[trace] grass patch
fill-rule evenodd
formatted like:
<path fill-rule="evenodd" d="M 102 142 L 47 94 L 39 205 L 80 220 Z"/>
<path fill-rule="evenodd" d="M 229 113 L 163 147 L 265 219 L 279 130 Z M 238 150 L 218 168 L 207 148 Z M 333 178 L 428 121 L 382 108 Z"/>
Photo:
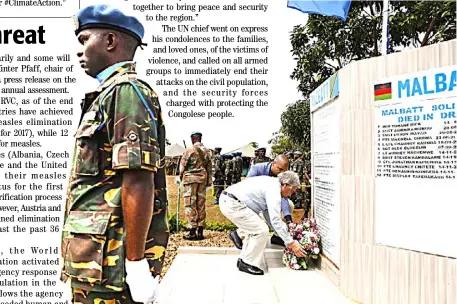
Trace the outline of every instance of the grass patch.
<path fill-rule="evenodd" d="M 229 222 L 218 223 L 214 222 L 207 222 L 206 225 L 205 230 L 227 232 L 237 229 L 237 228 L 233 223 Z M 178 224 L 177 224 L 176 218 L 176 214 L 172 214 L 174 215 L 169 216 L 169 225 L 170 233 L 176 233 L 177 231 L 176 229 L 177 225 L 178 225 L 179 229 L 179 231 L 186 231 L 188 230 L 186 221 L 182 220 L 179 220 Z"/>

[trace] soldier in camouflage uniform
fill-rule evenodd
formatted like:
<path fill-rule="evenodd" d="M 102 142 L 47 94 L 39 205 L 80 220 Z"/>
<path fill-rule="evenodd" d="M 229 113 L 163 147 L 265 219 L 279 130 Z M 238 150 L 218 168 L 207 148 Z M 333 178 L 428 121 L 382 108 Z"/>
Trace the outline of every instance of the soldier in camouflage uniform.
<path fill-rule="evenodd" d="M 224 183 L 225 179 L 224 172 L 222 166 L 224 161 L 220 153 L 222 149 L 217 147 L 216 149 L 215 147 L 215 152 L 216 152 L 213 158 L 213 162 L 212 164 L 213 168 L 214 184 L 214 188 L 216 200 L 213 204 L 214 205 L 218 205 L 219 203 L 219 199 L 220 195 L 224 189 Z"/>
<path fill-rule="evenodd" d="M 194 131 L 191 135 L 192 146 L 187 148 L 181 160 L 180 173 L 181 180 L 184 187 L 184 192 L 183 196 L 184 200 L 185 213 L 188 224 L 190 230 L 188 234 L 183 237 L 187 240 L 204 240 L 203 230 L 205 226 L 206 214 L 206 188 L 212 186 L 212 165 L 210 151 L 201 143 L 202 133 Z"/>
<path fill-rule="evenodd" d="M 237 152 L 238 156 L 237 159 L 238 173 L 237 178 L 237 182 L 240 182 L 241 180 L 242 173 L 243 167 L 243 163 L 242 152 Z"/>
<path fill-rule="evenodd" d="M 233 181 L 233 165 L 232 161 L 233 157 L 231 154 L 227 154 L 226 156 L 225 163 L 225 186 L 227 187 L 231 185 Z"/>
<path fill-rule="evenodd" d="M 225 190 L 226 171 L 226 160 L 228 159 L 228 155 L 225 154 L 223 155 L 222 156 L 221 170 L 223 177 L 224 187 L 223 187 Z"/>
<path fill-rule="evenodd" d="M 239 165 L 238 156 L 238 152 L 235 152 L 232 154 L 233 156 L 232 162 L 233 166 L 233 177 L 232 184 L 234 184 L 238 182 L 238 175 L 242 174 L 241 173 L 239 170 L 238 163 Z"/>
<path fill-rule="evenodd" d="M 271 161 L 270 158 L 269 158 L 265 156 L 266 152 L 266 149 L 264 148 L 259 148 L 258 151 L 259 154 L 258 157 L 254 158 L 253 164 L 255 165 L 256 164 L 265 162 L 269 162 Z"/>
<path fill-rule="evenodd" d="M 148 84 L 138 79 L 132 60 L 144 34 L 144 28 L 136 18 L 125 15 L 119 11 L 99 4 L 80 10 L 74 18 L 76 27 L 75 33 L 82 46 L 78 55 L 82 67 L 89 76 L 96 78 L 101 83 L 96 90 L 86 94 L 83 102 L 80 121 L 75 135 L 76 141 L 68 187 L 62 241 L 62 251 L 63 265 L 61 277 L 64 282 L 71 280 L 72 302 L 85 304 L 104 303 L 130 303 L 154 301 L 157 282 L 153 276 L 160 276 L 169 236 L 167 217 L 167 201 L 165 171 L 162 163 L 165 150 L 165 130 L 158 97 Z"/>
<path fill-rule="evenodd" d="M 237 182 L 241 181 L 241 170 L 239 160 L 242 158 L 240 157 L 238 152 L 234 152 L 236 153 L 232 153 L 233 157 L 232 161 L 233 173 L 232 184 L 239 183 Z"/>
<path fill-rule="evenodd" d="M 295 152 L 294 153 L 294 161 L 291 166 L 291 170 L 298 174 L 300 181 L 300 183 L 303 183 L 303 174 L 304 164 L 302 158 L 301 160 L 302 152 L 298 151 L 297 151 Z M 301 188 L 301 187 L 297 190 L 296 190 L 292 196 L 293 201 L 296 209 L 300 209 L 304 207 L 302 206 L 303 202 L 303 194 Z"/>

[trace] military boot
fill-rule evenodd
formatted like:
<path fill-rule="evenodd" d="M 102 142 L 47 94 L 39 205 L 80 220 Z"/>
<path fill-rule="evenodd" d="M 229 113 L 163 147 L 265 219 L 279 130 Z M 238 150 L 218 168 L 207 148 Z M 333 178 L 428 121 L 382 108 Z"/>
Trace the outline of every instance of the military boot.
<path fill-rule="evenodd" d="M 197 240 L 202 240 L 204 239 L 203 230 L 204 228 L 202 227 L 198 227 L 197 234 Z"/>
<path fill-rule="evenodd" d="M 183 236 L 184 239 L 187 240 L 197 240 L 197 237 L 196 230 L 194 227 L 192 230 L 191 228 L 188 234 Z"/>

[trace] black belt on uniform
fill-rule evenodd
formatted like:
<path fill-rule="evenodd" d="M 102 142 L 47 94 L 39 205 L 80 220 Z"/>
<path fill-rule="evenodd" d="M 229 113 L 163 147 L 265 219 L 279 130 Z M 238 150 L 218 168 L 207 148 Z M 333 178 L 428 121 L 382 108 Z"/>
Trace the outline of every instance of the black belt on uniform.
<path fill-rule="evenodd" d="M 223 192 L 222 190 L 222 194 L 223 194 L 237 201 L 241 202 L 237 197 L 229 193 L 224 190 Z"/>

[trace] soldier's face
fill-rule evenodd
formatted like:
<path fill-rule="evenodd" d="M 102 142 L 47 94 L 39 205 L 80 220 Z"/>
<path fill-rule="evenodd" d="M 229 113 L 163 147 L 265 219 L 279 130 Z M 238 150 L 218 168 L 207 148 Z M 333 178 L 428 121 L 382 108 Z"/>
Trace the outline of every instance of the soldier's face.
<path fill-rule="evenodd" d="M 259 155 L 260 157 L 264 157 L 265 156 L 265 152 L 261 151 L 259 151 Z"/>
<path fill-rule="evenodd" d="M 77 55 L 79 58 L 79 62 L 85 73 L 92 77 L 96 77 L 98 73 L 99 73 L 106 68 L 106 51 L 104 41 L 104 37 L 105 35 L 101 32 L 94 29 L 88 29 L 81 32 L 78 36 L 78 40 L 81 44 L 81 48 Z"/>

